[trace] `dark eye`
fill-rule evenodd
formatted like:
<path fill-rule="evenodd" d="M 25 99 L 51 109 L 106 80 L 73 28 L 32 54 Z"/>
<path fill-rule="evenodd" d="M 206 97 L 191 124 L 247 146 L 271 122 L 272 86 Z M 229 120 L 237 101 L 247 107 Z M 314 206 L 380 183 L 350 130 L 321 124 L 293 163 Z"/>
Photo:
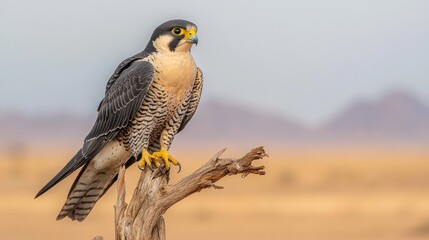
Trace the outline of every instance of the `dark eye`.
<path fill-rule="evenodd" d="M 182 33 L 182 29 L 177 27 L 172 29 L 172 33 L 175 35 L 180 35 Z"/>

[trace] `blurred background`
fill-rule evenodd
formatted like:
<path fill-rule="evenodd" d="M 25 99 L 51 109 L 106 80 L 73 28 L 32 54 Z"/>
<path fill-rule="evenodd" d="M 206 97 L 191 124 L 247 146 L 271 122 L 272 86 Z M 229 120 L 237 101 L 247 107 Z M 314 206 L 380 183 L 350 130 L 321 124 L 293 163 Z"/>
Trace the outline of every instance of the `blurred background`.
<path fill-rule="evenodd" d="M 220 149 L 228 147 L 225 157 L 240 157 L 253 147 L 264 145 L 271 157 L 260 162 L 267 167 L 267 176 L 227 177 L 220 182 L 224 190 L 205 190 L 182 201 L 166 213 L 167 235 L 168 239 L 351 239 L 429 239 L 429 1 L 375 1 L 243 1 L 105 1 L 1 0 L 0 5 L 0 230 L 2 239 L 91 239 L 98 234 L 113 240 L 113 206 L 116 194 L 113 187 L 98 203 L 85 222 L 55 221 L 76 173 L 35 201 L 33 196 L 72 157 L 96 118 L 96 109 L 103 96 L 105 84 L 116 66 L 124 59 L 143 50 L 153 30 L 164 21 L 176 18 L 186 19 L 198 24 L 200 44 L 192 49 L 196 62 L 204 70 L 205 84 L 201 104 L 195 116 L 186 129 L 177 136 L 171 150 L 173 155 L 182 162 L 182 173 L 172 173 L 172 181 L 182 178 L 196 169 Z M 131 167 L 127 173 L 128 200 L 139 173 L 137 167 Z"/>

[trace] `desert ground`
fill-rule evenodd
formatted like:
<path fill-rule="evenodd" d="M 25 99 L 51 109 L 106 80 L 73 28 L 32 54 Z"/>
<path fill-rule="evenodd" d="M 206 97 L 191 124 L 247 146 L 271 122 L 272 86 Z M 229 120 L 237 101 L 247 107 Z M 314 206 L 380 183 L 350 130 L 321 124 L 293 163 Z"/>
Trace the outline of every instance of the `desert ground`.
<path fill-rule="evenodd" d="M 209 240 L 222 239 L 226 240 L 281 239 L 306 240 L 315 239 L 346 240 L 361 239 L 370 240 L 429 239 L 429 151 L 421 147 L 314 147 L 290 149 L 266 146 L 269 157 L 257 163 L 266 166 L 267 175 L 242 177 L 238 176 L 227 177 L 217 183 L 225 188 L 221 190 L 207 189 L 188 197 L 169 210 L 165 216 L 168 239 L 202 239 Z M 26 151 L 18 154 L 3 152 L 0 159 L 0 239 L 16 240 L 27 239 L 91 239 L 99 234 L 106 239 L 114 239 L 113 216 L 113 206 L 115 202 L 115 185 L 97 204 L 85 222 L 73 222 L 67 219 L 56 222 L 55 218 L 61 207 L 76 173 L 38 199 L 33 199 L 35 194 L 72 156 L 73 151 L 59 150 L 55 152 Z M 182 173 L 172 172 L 172 182 L 194 171 L 220 149 L 208 148 L 203 150 L 183 151 L 173 149 L 172 154 L 183 163 Z M 127 172 L 127 201 L 130 197 L 139 174 L 137 167 L 133 165 Z M 224 157 L 239 157 L 246 153 L 246 149 L 232 150 L 225 152 Z"/>

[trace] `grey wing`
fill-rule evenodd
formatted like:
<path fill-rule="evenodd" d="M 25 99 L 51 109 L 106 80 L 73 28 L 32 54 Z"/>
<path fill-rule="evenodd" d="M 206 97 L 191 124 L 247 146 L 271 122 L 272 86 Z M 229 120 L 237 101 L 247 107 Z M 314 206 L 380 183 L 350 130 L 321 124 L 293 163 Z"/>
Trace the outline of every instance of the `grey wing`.
<path fill-rule="evenodd" d="M 195 82 L 192 90 L 189 104 L 187 110 L 183 119 L 181 125 L 178 130 L 178 132 L 179 132 L 184 129 L 187 124 L 193 116 L 198 106 L 201 97 L 203 85 L 203 74 L 200 68 L 197 68 L 197 72 Z"/>
<path fill-rule="evenodd" d="M 80 167 L 86 164 L 97 154 L 107 141 L 113 139 L 122 128 L 126 127 L 135 114 L 138 110 L 153 80 L 154 70 L 151 63 L 144 61 L 135 61 L 124 69 L 114 82 L 111 82 L 104 99 L 100 103 L 97 119 L 92 129 L 85 139 L 83 147 L 76 154 L 57 175 L 46 184 L 36 195 L 37 198 Z"/>
<path fill-rule="evenodd" d="M 145 57 L 149 55 L 143 51 L 137 54 L 122 61 L 117 67 L 108 81 L 106 85 L 106 87 L 105 94 L 106 92 L 106 95 L 110 88 L 116 81 L 121 75 L 124 70 L 125 69 L 131 65 L 136 60 L 145 58 Z M 101 106 L 101 102 L 100 105 L 98 109 L 97 109 L 98 111 Z"/>
<path fill-rule="evenodd" d="M 125 128 L 136 113 L 141 105 L 150 86 L 153 81 L 154 71 L 152 64 L 146 61 L 135 61 L 127 68 L 120 75 L 107 91 L 105 97 L 100 104 L 96 121 L 92 129 L 85 139 L 85 143 L 87 143 L 105 136 L 111 136 L 111 132 L 119 132 L 118 130 Z"/>

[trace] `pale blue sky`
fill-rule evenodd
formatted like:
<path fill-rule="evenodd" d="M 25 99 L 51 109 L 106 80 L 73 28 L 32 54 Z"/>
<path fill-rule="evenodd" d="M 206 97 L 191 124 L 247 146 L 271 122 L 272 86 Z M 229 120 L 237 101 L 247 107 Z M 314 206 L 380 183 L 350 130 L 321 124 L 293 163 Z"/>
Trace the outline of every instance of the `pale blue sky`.
<path fill-rule="evenodd" d="M 106 81 L 119 62 L 144 48 L 153 29 L 162 22 L 174 18 L 183 18 L 198 24 L 200 44 L 192 50 L 196 60 L 205 73 L 204 99 L 218 98 L 264 109 L 313 125 L 325 121 L 358 98 L 376 98 L 392 89 L 403 88 L 415 93 L 429 104 L 429 1 L 348 1 L 344 0 L 332 1 L 204 1 L 130 1 L 84 0 L 66 1 L 44 0 L 35 1 L 1 0 L 0 8 L 0 110 L 12 110 L 31 112 L 71 111 L 81 114 L 92 114 L 102 97 Z"/>

